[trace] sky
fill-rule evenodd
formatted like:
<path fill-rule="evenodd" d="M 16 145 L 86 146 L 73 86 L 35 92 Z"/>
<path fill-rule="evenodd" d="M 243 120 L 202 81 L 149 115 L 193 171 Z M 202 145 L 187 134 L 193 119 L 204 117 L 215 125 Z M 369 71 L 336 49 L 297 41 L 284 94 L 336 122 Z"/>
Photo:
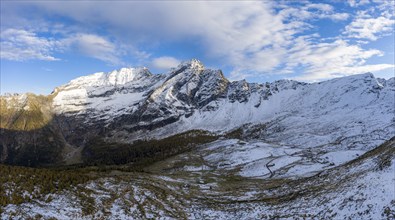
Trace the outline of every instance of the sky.
<path fill-rule="evenodd" d="M 229 80 L 245 79 L 250 82 L 270 82 L 281 79 L 290 79 L 308 82 L 315 82 L 343 76 L 371 72 L 377 77 L 389 78 L 394 76 L 394 29 L 395 21 L 393 0 L 319 0 L 210 1 L 79 1 L 46 1 L 1 0 L 0 51 L 1 64 L 0 89 L 1 94 L 31 92 L 41 94 L 48 94 L 55 88 L 77 77 L 98 72 L 107 72 L 124 67 L 147 67 L 155 74 L 165 73 L 183 61 L 195 58 L 201 61 L 207 68 L 221 69 Z"/>

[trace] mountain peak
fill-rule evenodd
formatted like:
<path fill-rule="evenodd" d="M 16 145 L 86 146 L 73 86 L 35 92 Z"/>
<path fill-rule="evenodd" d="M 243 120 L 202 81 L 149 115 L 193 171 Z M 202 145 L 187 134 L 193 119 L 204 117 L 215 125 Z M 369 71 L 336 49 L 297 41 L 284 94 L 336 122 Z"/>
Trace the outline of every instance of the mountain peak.
<path fill-rule="evenodd" d="M 190 59 L 192 60 L 182 62 L 178 67 L 179 68 L 186 68 L 190 69 L 203 70 L 204 68 L 204 66 L 200 60 L 196 59 Z"/>
<path fill-rule="evenodd" d="M 383 85 L 380 84 L 380 83 L 375 77 L 372 73 L 368 72 L 367 73 L 357 74 L 352 75 L 343 77 L 341 77 L 326 81 L 326 82 L 335 83 L 340 83 L 339 85 L 353 86 L 365 84 L 369 84 L 369 85 L 382 87 Z"/>
<path fill-rule="evenodd" d="M 109 73 L 108 73 L 106 77 L 109 83 L 109 84 L 116 85 L 121 85 L 131 81 L 150 76 L 151 74 L 147 68 L 143 67 L 139 68 L 122 68 L 119 70 L 115 70 Z"/>
<path fill-rule="evenodd" d="M 362 79 L 373 79 L 376 77 L 370 72 L 365 72 L 367 73 L 356 74 L 348 76 L 349 78 Z"/>
<path fill-rule="evenodd" d="M 70 81 L 67 85 L 72 86 L 94 86 L 111 85 L 115 86 L 118 85 L 122 85 L 132 81 L 151 76 L 151 74 L 147 68 L 143 67 L 139 68 L 122 68 L 118 70 L 114 70 L 108 73 L 100 72 L 85 76 L 80 77 Z"/>

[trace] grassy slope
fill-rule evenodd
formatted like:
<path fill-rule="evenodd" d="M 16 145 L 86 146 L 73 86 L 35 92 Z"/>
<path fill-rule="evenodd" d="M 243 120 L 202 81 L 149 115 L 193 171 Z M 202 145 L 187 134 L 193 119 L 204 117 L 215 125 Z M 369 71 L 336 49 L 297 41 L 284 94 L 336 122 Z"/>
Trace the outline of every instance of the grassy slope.
<path fill-rule="evenodd" d="M 10 97 L 0 97 L 0 128 L 18 131 L 29 131 L 42 128 L 48 124 L 52 119 L 53 115 L 51 111 L 51 107 L 52 99 L 53 95 L 47 96 L 38 95 L 30 94 L 26 94 L 26 99 L 20 99 L 16 96 Z"/>

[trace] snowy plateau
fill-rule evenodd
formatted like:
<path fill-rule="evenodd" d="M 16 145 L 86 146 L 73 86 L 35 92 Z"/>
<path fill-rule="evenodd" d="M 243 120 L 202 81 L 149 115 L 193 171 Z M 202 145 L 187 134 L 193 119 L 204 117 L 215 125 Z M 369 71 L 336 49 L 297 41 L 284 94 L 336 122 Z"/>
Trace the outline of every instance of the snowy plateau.
<path fill-rule="evenodd" d="M 82 170 L 95 178 L 75 186 L 29 199 L 18 204 L 10 203 L 0 208 L 1 219 L 154 219 L 395 219 L 395 78 L 385 79 L 376 78 L 370 73 L 348 76 L 315 83 L 306 83 L 289 80 L 283 80 L 261 84 L 227 80 L 220 70 L 206 69 L 199 60 L 190 60 L 164 74 L 153 74 L 146 68 L 124 68 L 107 73 L 101 72 L 75 79 L 57 88 L 48 97 L 31 94 L 1 96 L 1 111 L 0 162 L 4 164 L 63 169 L 69 167 Z M 129 153 L 145 144 L 166 147 L 134 154 L 144 158 L 143 168 L 129 170 L 142 161 L 132 158 L 123 158 L 124 150 Z M 12 194 L 16 183 L 8 182 L 3 184 L 1 193 Z M 179 143 L 185 147 L 174 149 L 166 142 Z M 87 202 L 78 195 L 80 189 L 89 202 L 87 211 Z M 101 171 L 96 167 L 104 167 L 106 171 Z"/>

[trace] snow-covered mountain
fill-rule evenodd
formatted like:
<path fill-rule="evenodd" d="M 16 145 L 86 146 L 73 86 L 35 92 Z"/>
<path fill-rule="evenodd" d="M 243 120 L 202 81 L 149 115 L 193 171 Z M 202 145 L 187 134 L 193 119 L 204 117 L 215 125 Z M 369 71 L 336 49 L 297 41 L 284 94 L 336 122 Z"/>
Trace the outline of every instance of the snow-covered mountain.
<path fill-rule="evenodd" d="M 162 137 L 193 129 L 200 129 L 218 132 L 228 131 L 246 124 L 267 123 L 275 124 L 278 129 L 286 128 L 284 140 L 292 135 L 292 142 L 313 138 L 325 143 L 330 141 L 325 133 L 335 136 L 334 132 L 344 134 L 346 127 L 357 127 L 361 130 L 366 129 L 364 133 L 369 134 L 381 129 L 390 136 L 395 132 L 391 128 L 393 123 L 394 89 L 394 78 L 387 80 L 377 79 L 369 73 L 340 78 L 318 83 L 309 84 L 288 80 L 281 80 L 271 83 L 260 84 L 243 81 L 230 82 L 225 78 L 220 70 L 205 69 L 198 59 L 183 63 L 168 73 L 159 75 L 151 74 L 146 68 L 130 69 L 124 69 L 107 73 L 98 73 L 73 80 L 69 83 L 56 89 L 52 105 L 56 115 L 76 116 L 84 119 L 84 123 L 94 124 L 99 121 L 103 123 L 106 128 L 116 124 L 114 133 L 118 134 L 122 131 L 127 131 L 123 138 L 132 141 L 141 137 L 140 133 L 153 137 Z M 293 136 L 295 132 L 299 133 L 297 139 Z M 293 130 L 299 127 L 301 131 Z"/>
<path fill-rule="evenodd" d="M 194 59 L 183 63 L 165 74 L 151 74 L 147 68 L 124 68 L 107 73 L 97 73 L 72 80 L 67 84 L 56 88 L 45 102 L 30 104 L 37 99 L 31 96 L 9 97 L 2 98 L 2 104 L 7 109 L 25 109 L 40 105 L 39 112 L 45 116 L 41 128 L 46 123 L 60 131 L 63 141 L 76 148 L 83 147 L 87 140 L 98 135 L 107 141 L 129 143 L 139 139 L 159 139 L 186 131 L 199 129 L 221 134 L 240 128 L 248 133 L 249 127 L 262 127 L 254 137 L 278 144 L 284 144 L 309 148 L 326 145 L 334 149 L 347 149 L 368 150 L 395 136 L 394 119 L 394 109 L 395 79 L 377 79 L 370 73 L 339 78 L 322 82 L 309 84 L 290 80 L 281 80 L 270 83 L 257 84 L 244 81 L 229 82 L 219 70 L 206 69 L 200 61 Z M 12 128 L 16 123 L 15 116 L 21 112 L 16 111 L 4 115 L 2 129 Z"/>
<path fill-rule="evenodd" d="M 106 74 L 98 73 L 74 80 L 56 90 L 53 105 L 55 113 L 59 115 L 76 116 L 82 118 L 84 124 L 96 125 L 100 122 L 105 127 L 110 127 L 108 134 L 116 141 L 129 142 L 143 138 L 161 138 L 188 130 L 199 129 L 222 133 L 247 124 L 263 124 L 266 128 L 260 132 L 266 140 L 288 144 L 309 147 L 328 145 L 338 149 L 352 148 L 368 150 L 393 136 L 395 132 L 393 115 L 394 97 L 394 78 L 389 80 L 377 79 L 370 73 L 340 78 L 318 83 L 309 84 L 288 80 L 282 80 L 271 83 L 259 84 L 243 81 L 229 82 L 220 71 L 207 69 L 197 60 L 181 63 L 176 69 L 162 75 L 153 75 L 146 69 L 123 69 Z"/>
<path fill-rule="evenodd" d="M 28 165 L 47 164 L 68 164 L 83 163 L 95 157 L 95 148 L 103 156 L 110 155 L 126 163 L 121 152 L 129 152 L 142 146 L 165 146 L 166 150 L 143 151 L 138 155 L 161 155 L 159 164 L 150 164 L 147 170 L 153 174 L 137 184 L 150 180 L 171 185 L 181 182 L 197 187 L 198 191 L 211 198 L 219 195 L 222 200 L 255 200 L 262 197 L 256 185 L 249 185 L 243 193 L 216 189 L 228 176 L 250 181 L 266 181 L 281 188 L 280 192 L 289 192 L 273 180 L 301 181 L 306 185 L 317 184 L 322 179 L 328 182 L 329 174 L 338 175 L 339 182 L 349 178 L 344 184 L 348 188 L 355 186 L 352 181 L 358 176 L 365 178 L 358 183 L 372 191 L 372 185 L 368 184 L 370 176 L 382 176 L 386 183 L 395 183 L 395 177 L 388 176 L 393 166 L 381 174 L 374 172 L 373 156 L 388 161 L 394 161 L 394 140 L 378 147 L 395 136 L 395 77 L 387 80 L 376 78 L 370 73 L 343 77 L 316 83 L 304 83 L 291 80 L 281 80 L 270 83 L 249 83 L 243 80 L 231 82 L 225 78 L 221 70 L 206 69 L 199 60 L 190 60 L 164 74 L 151 74 L 147 68 L 125 68 L 107 73 L 98 73 L 78 78 L 55 89 L 51 95 L 45 97 L 29 94 L 1 97 L 1 114 L 0 158 L 3 163 Z M 187 210 L 213 211 L 196 217 L 211 218 L 233 215 L 229 213 L 222 214 L 205 206 L 195 204 Z M 392 200 L 384 194 L 378 195 L 383 203 L 376 204 L 372 212 L 362 216 L 377 217 Z M 354 216 L 339 209 L 344 204 L 340 200 L 333 203 L 343 217 Z M 265 209 L 253 208 L 244 216 L 255 217 L 254 211 L 262 214 Z M 317 213 L 313 216 L 323 218 L 330 216 L 327 212 Z M 270 208 L 272 214 L 281 209 L 285 213 L 284 207 Z M 105 182 L 94 182 L 90 187 L 94 189 Z M 219 190 L 212 193 L 203 193 L 206 188 Z M 324 194 L 319 202 L 335 196 Z M 362 196 L 365 201 L 374 202 L 372 197 Z M 146 186 L 136 185 L 136 191 L 142 190 Z M 332 193 L 338 193 L 340 189 L 327 189 Z M 238 208 L 243 209 L 253 204 L 247 203 Z M 188 194 L 190 190 L 182 188 L 178 189 Z M 345 170 L 340 175 L 336 169 Z M 168 142 L 177 143 L 169 147 Z"/>

